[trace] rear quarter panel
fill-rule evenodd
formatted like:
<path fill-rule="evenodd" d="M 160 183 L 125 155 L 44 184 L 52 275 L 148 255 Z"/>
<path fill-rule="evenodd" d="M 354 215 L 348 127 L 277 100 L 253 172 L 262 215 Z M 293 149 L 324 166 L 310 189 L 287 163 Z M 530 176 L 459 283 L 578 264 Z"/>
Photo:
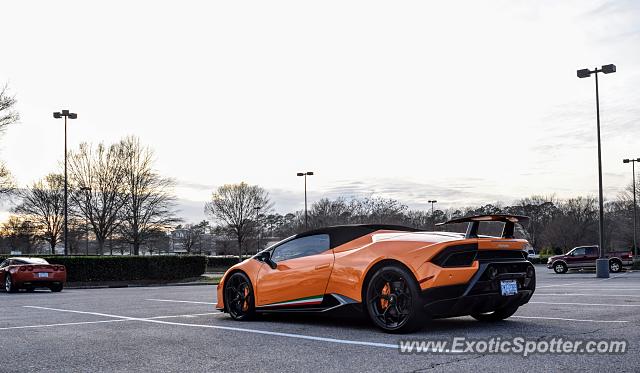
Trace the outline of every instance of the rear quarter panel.
<path fill-rule="evenodd" d="M 329 281 L 326 293 L 335 293 L 347 296 L 357 301 L 362 301 L 362 291 L 366 275 L 374 265 L 384 260 L 395 260 L 406 266 L 412 273 L 423 290 L 431 287 L 461 284 L 467 283 L 478 270 L 479 265 L 476 260 L 471 267 L 447 268 L 442 268 L 430 262 L 432 258 L 445 248 L 451 246 L 478 243 L 478 250 L 524 250 L 527 240 L 490 238 L 472 239 L 458 239 L 435 243 L 395 240 L 372 242 L 370 238 L 368 242 L 363 238 L 347 244 L 335 249 L 335 261 L 334 268 Z"/>
<path fill-rule="evenodd" d="M 335 250 L 335 259 L 334 268 L 327 287 L 326 293 L 334 293 L 344 295 L 357 301 L 362 301 L 362 289 L 365 277 L 371 268 L 383 260 L 394 260 L 400 262 L 407 267 L 419 282 L 420 276 L 419 267 L 434 256 L 445 243 L 432 244 L 418 241 L 380 241 L 378 242 L 371 242 L 362 246 L 344 250 L 340 247 Z"/>

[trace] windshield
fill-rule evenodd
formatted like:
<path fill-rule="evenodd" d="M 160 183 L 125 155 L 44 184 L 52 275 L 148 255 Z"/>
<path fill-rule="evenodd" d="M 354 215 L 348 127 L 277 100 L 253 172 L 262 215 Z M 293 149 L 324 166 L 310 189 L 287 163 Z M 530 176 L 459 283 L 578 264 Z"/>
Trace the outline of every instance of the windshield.
<path fill-rule="evenodd" d="M 45 259 L 37 258 L 20 258 L 15 260 L 19 264 L 49 264 Z"/>

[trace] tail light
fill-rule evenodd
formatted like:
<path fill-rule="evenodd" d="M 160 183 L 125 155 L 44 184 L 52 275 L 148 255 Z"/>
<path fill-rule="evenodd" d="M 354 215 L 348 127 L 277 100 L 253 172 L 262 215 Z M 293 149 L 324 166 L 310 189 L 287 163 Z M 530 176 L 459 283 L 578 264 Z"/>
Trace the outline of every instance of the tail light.
<path fill-rule="evenodd" d="M 65 267 L 63 266 L 61 266 L 57 269 L 59 269 L 59 271 L 65 271 Z"/>
<path fill-rule="evenodd" d="M 54 271 L 58 271 L 59 269 L 59 267 L 57 266 L 53 266 L 52 269 Z"/>
<path fill-rule="evenodd" d="M 27 269 L 29 271 L 33 271 L 33 267 L 32 266 L 28 266 Z"/>
<path fill-rule="evenodd" d="M 23 272 L 26 271 L 26 267 L 22 266 L 18 268 L 20 269 L 19 270 Z"/>

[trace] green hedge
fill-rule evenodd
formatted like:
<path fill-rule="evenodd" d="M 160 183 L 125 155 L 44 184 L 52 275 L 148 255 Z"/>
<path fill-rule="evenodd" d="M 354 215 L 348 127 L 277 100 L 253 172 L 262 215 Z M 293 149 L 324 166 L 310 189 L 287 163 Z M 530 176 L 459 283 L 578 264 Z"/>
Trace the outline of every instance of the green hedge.
<path fill-rule="evenodd" d="M 37 256 L 44 258 L 51 264 L 60 264 L 65 266 L 67 270 L 67 282 L 114 281 L 143 280 L 173 280 L 201 276 L 206 270 L 206 257 L 202 256 Z M 0 256 L 0 261 L 4 260 L 8 256 Z"/>
<path fill-rule="evenodd" d="M 213 271 L 224 271 L 235 264 L 239 263 L 238 257 L 224 256 L 208 256 L 207 259 L 207 266 L 208 270 Z"/>

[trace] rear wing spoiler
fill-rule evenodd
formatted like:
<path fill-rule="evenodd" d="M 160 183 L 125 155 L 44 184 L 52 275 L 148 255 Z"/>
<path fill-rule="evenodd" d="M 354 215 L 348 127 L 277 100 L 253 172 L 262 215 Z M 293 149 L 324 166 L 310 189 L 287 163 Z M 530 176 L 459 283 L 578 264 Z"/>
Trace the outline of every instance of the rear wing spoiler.
<path fill-rule="evenodd" d="M 449 224 L 464 223 L 468 223 L 467 230 L 465 236 L 466 239 L 478 237 L 478 228 L 480 222 L 503 222 L 505 223 L 501 237 L 504 238 L 514 238 L 515 224 L 519 223 L 523 225 L 529 222 L 529 217 L 520 215 L 498 214 L 493 214 L 491 215 L 484 215 L 472 216 L 450 220 L 445 222 L 436 224 L 436 226 L 440 226 Z"/>

